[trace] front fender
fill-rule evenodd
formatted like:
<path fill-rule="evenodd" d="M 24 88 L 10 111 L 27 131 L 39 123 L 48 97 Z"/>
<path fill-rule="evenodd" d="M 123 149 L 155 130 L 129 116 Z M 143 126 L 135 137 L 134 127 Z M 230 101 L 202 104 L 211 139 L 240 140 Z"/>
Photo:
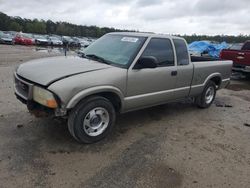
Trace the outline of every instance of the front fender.
<path fill-rule="evenodd" d="M 83 90 L 78 93 L 67 103 L 66 108 L 69 109 L 73 108 L 75 105 L 83 99 L 91 95 L 92 95 L 104 92 L 111 92 L 119 96 L 121 103 L 121 107 L 123 107 L 124 101 L 124 96 L 120 89 L 117 88 L 113 86 L 96 86 L 94 87 L 88 88 Z"/>

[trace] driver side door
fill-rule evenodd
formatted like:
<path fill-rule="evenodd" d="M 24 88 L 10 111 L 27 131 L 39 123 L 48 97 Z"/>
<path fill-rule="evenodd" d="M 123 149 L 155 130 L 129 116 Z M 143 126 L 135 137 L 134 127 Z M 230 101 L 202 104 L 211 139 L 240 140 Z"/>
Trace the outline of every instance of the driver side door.
<path fill-rule="evenodd" d="M 177 72 L 172 41 L 167 38 L 151 38 L 148 44 L 140 57 L 151 56 L 156 58 L 158 63 L 156 68 L 151 68 L 133 69 L 133 67 L 128 70 L 127 93 L 125 100 L 125 107 L 127 111 L 155 105 L 163 103 L 170 100 L 174 99 L 173 90 L 175 88 Z"/>

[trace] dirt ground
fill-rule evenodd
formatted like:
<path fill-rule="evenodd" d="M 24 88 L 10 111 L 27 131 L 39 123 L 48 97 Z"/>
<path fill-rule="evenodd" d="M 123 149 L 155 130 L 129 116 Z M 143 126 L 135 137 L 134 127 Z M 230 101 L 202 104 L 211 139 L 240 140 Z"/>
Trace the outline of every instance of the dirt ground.
<path fill-rule="evenodd" d="M 78 144 L 68 133 L 66 121 L 48 118 L 38 119 L 29 114 L 25 106 L 16 99 L 13 92 L 13 72 L 17 65 L 30 59 L 63 54 L 57 50 L 38 50 L 34 47 L 12 46 L 0 45 L 0 188 L 24 187 L 28 188 L 39 187 L 106 187 L 110 188 L 135 187 L 200 187 L 217 187 L 221 188 L 236 187 L 246 188 L 250 186 L 250 127 L 245 125 L 250 125 L 250 81 L 235 75 L 229 89 L 220 90 L 213 105 L 208 109 L 202 110 L 195 107 L 190 101 L 186 101 L 159 106 L 118 116 L 116 129 L 113 134 L 99 143 L 88 145 Z"/>

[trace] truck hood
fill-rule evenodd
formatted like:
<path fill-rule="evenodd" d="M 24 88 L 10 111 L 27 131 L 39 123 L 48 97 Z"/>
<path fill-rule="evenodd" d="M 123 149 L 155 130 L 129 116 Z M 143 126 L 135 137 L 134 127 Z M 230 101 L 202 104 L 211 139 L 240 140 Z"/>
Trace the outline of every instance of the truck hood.
<path fill-rule="evenodd" d="M 64 57 L 60 56 L 61 57 L 56 57 L 44 58 L 30 61 L 22 64 L 18 67 L 17 72 L 18 75 L 26 79 L 44 86 L 47 86 L 54 82 L 67 77 L 82 73 L 96 71 L 104 69 L 111 68 L 112 66 L 105 64 L 100 63 L 92 60 L 82 58 L 75 56 L 68 56 Z"/>

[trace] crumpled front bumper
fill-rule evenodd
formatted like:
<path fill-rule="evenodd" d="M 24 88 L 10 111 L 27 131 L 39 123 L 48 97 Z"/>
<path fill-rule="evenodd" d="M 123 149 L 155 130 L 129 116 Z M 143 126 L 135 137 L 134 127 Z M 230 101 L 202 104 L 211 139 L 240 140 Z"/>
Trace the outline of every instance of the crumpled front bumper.
<path fill-rule="evenodd" d="M 67 111 L 62 108 L 58 107 L 59 108 L 53 109 L 49 108 L 40 104 L 39 104 L 33 100 L 33 90 L 34 84 L 26 81 L 26 80 L 17 75 L 16 71 L 14 74 L 14 91 L 16 96 L 18 100 L 27 105 L 27 107 L 30 113 L 34 114 L 36 117 L 53 116 L 65 116 L 67 113 Z"/>

